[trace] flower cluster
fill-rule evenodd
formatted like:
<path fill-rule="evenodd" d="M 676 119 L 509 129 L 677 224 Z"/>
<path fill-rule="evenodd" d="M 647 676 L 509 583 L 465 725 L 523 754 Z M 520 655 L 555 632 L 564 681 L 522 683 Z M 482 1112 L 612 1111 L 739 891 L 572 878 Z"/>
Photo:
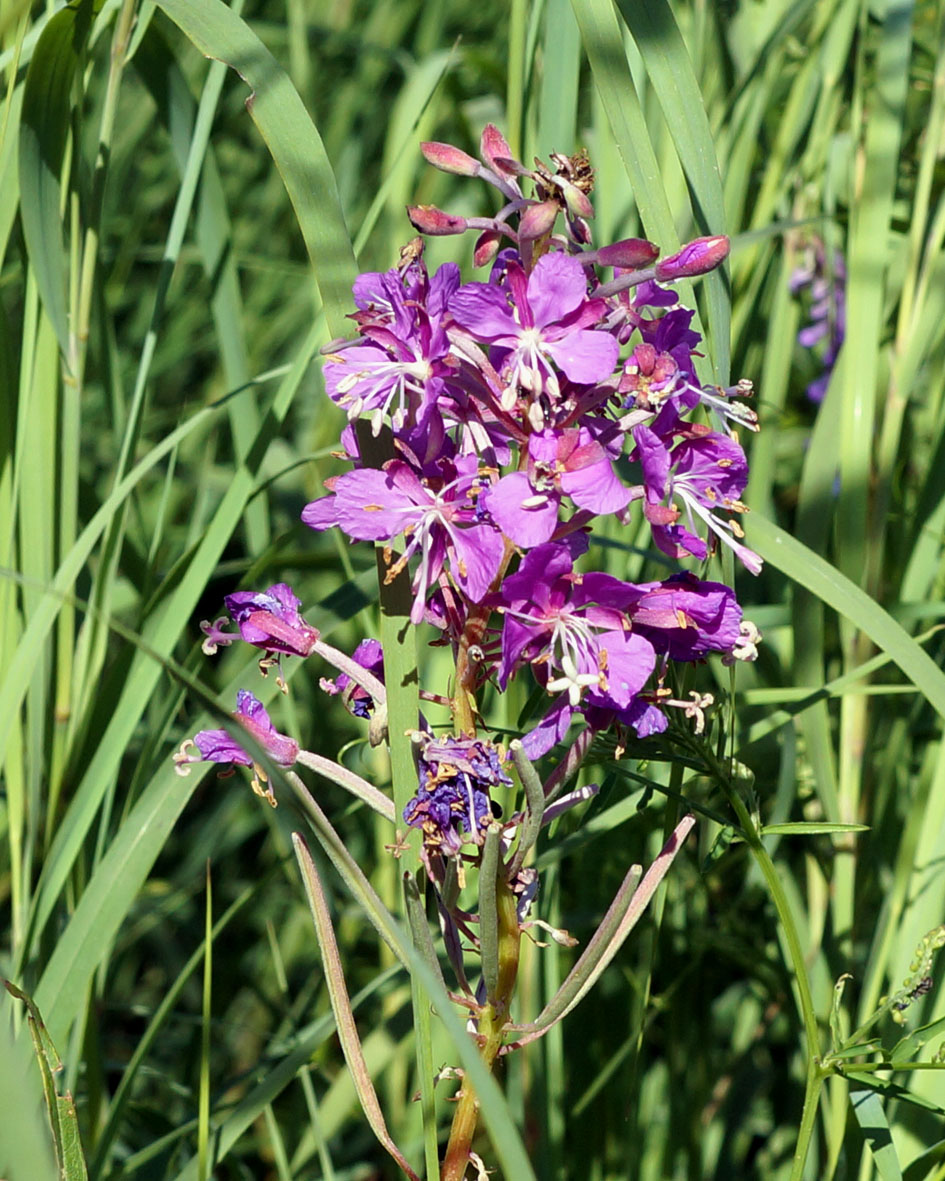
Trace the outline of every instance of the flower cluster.
<path fill-rule="evenodd" d="M 583 153 L 528 170 L 514 158 L 497 128 L 483 132 L 480 161 L 445 144 L 424 144 L 426 159 L 448 172 L 481 178 L 498 190 L 503 206 L 494 218 L 466 219 L 426 205 L 408 210 L 414 225 L 427 234 L 478 232 L 473 261 L 490 268 L 487 281 L 464 282 L 455 263 L 428 274 L 420 238 L 405 249 L 398 267 L 360 276 L 353 287 L 357 338 L 328 345 L 324 369 L 327 394 L 349 417 L 341 439 L 349 469 L 326 481 L 326 494 L 305 507 L 301 519 L 316 531 L 338 526 L 350 539 L 380 543 L 388 581 L 408 570 L 413 594 L 412 622 L 432 625 L 455 653 L 454 738 L 437 741 L 419 718 L 418 793 L 403 813 L 406 824 L 422 829 L 426 848 L 455 854 L 464 843 L 482 846 L 484 823 L 496 814 L 488 790 L 508 783 L 500 751 L 476 736 L 476 695 L 487 681 L 502 690 L 526 668 L 546 693 L 546 706 L 521 742 L 526 756 L 536 759 L 564 738 L 575 720 L 592 732 L 616 725 L 644 738 L 667 729 L 667 709 L 678 706 L 701 726 L 705 697 L 677 703 L 666 683 L 672 662 L 693 662 L 717 652 L 727 661 L 754 658 L 759 637 L 728 587 L 687 572 L 640 585 L 585 567 L 594 520 L 646 521 L 655 547 L 670 558 L 703 561 L 720 545 L 728 546 L 747 569 L 758 574 L 762 560 L 745 545 L 739 521 L 749 469 L 736 430 L 757 428 L 757 418 L 742 400 L 752 386 L 706 387 L 696 374 L 701 340 L 671 283 L 713 270 L 729 252 L 725 237 L 700 238 L 664 260 L 654 244 L 634 238 L 593 250 L 589 227 L 593 174 Z M 341 673 L 320 685 L 383 734 L 383 655 L 377 640 L 365 639 L 351 658 L 327 646 L 299 614 L 299 598 L 281 582 L 264 592 L 235 592 L 224 600 L 241 639 L 261 649 L 263 671 L 287 658 L 319 653 Z M 204 760 L 254 762 L 224 731 L 206 731 L 194 739 Z M 292 762 L 290 746 L 276 748 L 253 720 L 262 706 L 246 694 L 237 717 L 278 762 Z M 238 637 L 225 618 L 202 625 L 208 654 Z M 384 431 L 389 457 L 380 468 L 362 461 L 362 448 Z"/>
<path fill-rule="evenodd" d="M 471 695 L 489 679 L 502 690 L 525 667 L 547 689 L 549 705 L 523 742 L 533 758 L 562 738 L 576 714 L 596 729 L 618 722 L 643 736 L 665 729 L 669 692 L 662 687 L 670 661 L 696 661 L 710 652 L 742 657 L 751 651 L 732 589 L 685 574 L 640 586 L 603 573 L 577 571 L 596 517 L 612 516 L 625 525 L 642 512 L 658 550 L 671 557 L 704 560 L 721 542 L 754 574 L 762 560 L 743 544 L 739 519 L 749 470 L 735 428 L 757 429 L 756 415 L 738 398 L 752 391 L 747 381 L 733 388 L 705 387 L 695 373 L 700 339 L 669 283 L 715 268 L 728 254 L 727 238 L 699 239 L 663 261 L 655 245 L 635 238 L 593 251 L 590 244 L 592 174 L 583 154 L 531 171 L 515 160 L 499 132 L 491 125 L 483 132 L 480 161 L 444 143 L 423 145 L 426 159 L 443 170 L 485 180 L 498 190 L 504 206 L 495 218 L 464 219 L 427 205 L 408 210 L 415 227 L 430 235 L 479 231 L 473 259 L 490 267 L 488 281 L 463 283 L 455 263 L 428 274 L 418 242 L 390 272 L 362 274 L 354 286 L 356 341 L 332 343 L 324 363 L 327 393 L 350 418 L 342 439 L 351 469 L 326 481 L 327 494 L 305 507 L 302 520 L 317 531 L 337 526 L 352 539 L 383 543 L 388 580 L 409 567 L 414 601 L 411 619 L 438 627 L 456 652 L 458 682 Z M 373 435 L 388 427 L 394 452 L 381 469 L 362 464 L 355 421 L 365 419 Z M 420 794 L 406 818 L 427 830 L 436 812 Z M 446 846 L 453 844 L 458 814 L 452 806 L 438 836 Z M 477 809 L 465 802 L 460 828 L 474 834 Z M 471 718 L 458 703 L 456 731 L 472 737 Z M 522 191 L 525 178 L 533 182 L 534 197 Z"/>

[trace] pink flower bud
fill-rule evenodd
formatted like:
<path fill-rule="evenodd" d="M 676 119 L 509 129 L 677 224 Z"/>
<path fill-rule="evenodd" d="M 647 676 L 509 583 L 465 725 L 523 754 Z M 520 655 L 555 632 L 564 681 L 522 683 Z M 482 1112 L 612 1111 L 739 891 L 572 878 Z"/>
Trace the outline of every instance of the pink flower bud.
<path fill-rule="evenodd" d="M 698 238 L 688 244 L 675 254 L 658 262 L 654 268 L 657 280 L 673 280 L 705 274 L 716 268 L 729 255 L 730 243 L 726 235 Z"/>
<path fill-rule="evenodd" d="M 424 158 L 433 166 L 443 171 L 462 176 L 472 177 L 477 176 L 481 168 L 480 163 L 472 157 L 457 147 L 448 144 L 437 142 L 423 142 L 420 146 Z"/>
<path fill-rule="evenodd" d="M 443 236 L 463 233 L 467 228 L 466 219 L 460 216 L 450 214 L 431 205 L 421 205 L 419 206 L 407 206 L 407 215 L 412 225 L 421 233 L 432 236 Z"/>
<path fill-rule="evenodd" d="M 486 231 L 480 235 L 475 246 L 473 256 L 473 263 L 476 268 L 484 266 L 493 260 L 498 252 L 502 236 L 498 231 Z"/>
<path fill-rule="evenodd" d="M 491 123 L 485 126 L 482 133 L 480 147 L 481 156 L 484 162 L 496 172 L 503 176 L 514 176 L 516 170 L 510 168 L 508 163 L 514 163 L 514 158 L 509 145 L 498 129 Z"/>
<path fill-rule="evenodd" d="M 568 211 L 572 217 L 587 218 L 594 218 L 595 214 L 592 203 L 586 193 L 583 190 L 563 180 L 559 186 L 567 204 Z"/>
<path fill-rule="evenodd" d="M 558 216 L 559 208 L 555 201 L 549 200 L 540 203 L 531 205 L 522 216 L 519 227 L 519 235 L 522 240 L 535 240 L 542 237 L 551 231 Z"/>
<path fill-rule="evenodd" d="M 602 266 L 618 267 L 625 269 L 638 269 L 649 265 L 659 256 L 659 248 L 654 244 L 644 239 L 628 238 L 600 248 L 597 252 L 597 263 Z"/>

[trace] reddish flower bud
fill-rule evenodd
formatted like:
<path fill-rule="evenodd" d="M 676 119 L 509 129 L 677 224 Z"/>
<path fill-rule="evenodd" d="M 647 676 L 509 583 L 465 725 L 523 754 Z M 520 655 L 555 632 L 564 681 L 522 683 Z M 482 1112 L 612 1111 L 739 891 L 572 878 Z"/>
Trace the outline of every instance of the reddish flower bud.
<path fill-rule="evenodd" d="M 549 200 L 540 203 L 531 205 L 522 216 L 519 227 L 519 235 L 521 239 L 530 240 L 535 240 L 542 237 L 551 231 L 558 216 L 559 208 L 555 201 Z"/>
<path fill-rule="evenodd" d="M 481 156 L 484 162 L 497 173 L 507 177 L 515 175 L 516 170 L 509 167 L 509 163 L 515 163 L 510 147 L 500 131 L 491 123 L 485 126 L 482 133 L 480 147 Z M 522 165 L 517 165 L 520 170 Z"/>
<path fill-rule="evenodd" d="M 443 236 L 463 233 L 467 228 L 466 219 L 460 216 L 450 214 L 431 205 L 421 205 L 419 206 L 407 206 L 407 215 L 412 225 L 421 233 L 432 236 Z"/>
<path fill-rule="evenodd" d="M 502 236 L 498 231 L 486 231 L 480 235 L 475 246 L 473 256 L 473 265 L 478 268 L 486 265 L 494 259 L 498 252 Z"/>
<path fill-rule="evenodd" d="M 628 238 L 603 247 L 598 250 L 596 260 L 599 265 L 635 270 L 649 265 L 659 256 L 659 247 L 645 239 Z"/>
<path fill-rule="evenodd" d="M 656 264 L 655 273 L 658 280 L 673 280 L 705 274 L 716 268 L 729 255 L 730 243 L 726 235 L 698 238 L 684 246 L 680 251 Z"/>
<path fill-rule="evenodd" d="M 477 176 L 481 168 L 480 163 L 462 150 L 452 145 L 438 142 L 423 142 L 420 146 L 424 158 L 433 166 L 443 171 L 462 176 L 472 177 Z"/>

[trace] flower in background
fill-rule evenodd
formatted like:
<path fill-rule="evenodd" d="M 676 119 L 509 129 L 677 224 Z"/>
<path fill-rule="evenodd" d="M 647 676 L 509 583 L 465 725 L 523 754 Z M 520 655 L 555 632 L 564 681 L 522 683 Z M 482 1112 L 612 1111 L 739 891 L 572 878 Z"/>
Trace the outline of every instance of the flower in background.
<path fill-rule="evenodd" d="M 844 258 L 840 250 L 835 250 L 829 263 L 827 249 L 822 239 L 814 237 L 805 248 L 803 261 L 792 273 L 789 282 L 791 292 L 796 295 L 807 291 L 810 299 L 809 313 L 810 321 L 798 334 L 797 341 L 803 347 L 811 351 L 823 340 L 826 346 L 820 359 L 824 372 L 807 386 L 807 397 L 818 405 L 824 398 L 832 372 L 845 336 L 845 286 L 847 277 Z"/>

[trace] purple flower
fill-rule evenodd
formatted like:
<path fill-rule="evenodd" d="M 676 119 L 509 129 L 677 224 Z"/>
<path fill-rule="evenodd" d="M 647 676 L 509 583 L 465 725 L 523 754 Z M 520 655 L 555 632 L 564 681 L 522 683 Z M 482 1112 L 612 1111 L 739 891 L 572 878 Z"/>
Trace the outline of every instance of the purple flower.
<path fill-rule="evenodd" d="M 696 661 L 712 651 L 729 652 L 739 641 L 742 612 L 731 589 L 723 584 L 700 580 L 688 572 L 682 572 L 665 581 L 641 585 L 635 588 L 636 594 L 626 608 L 634 630 L 647 638 L 658 653 L 664 653 L 674 660 Z"/>
<path fill-rule="evenodd" d="M 418 735 L 422 747 L 418 760 L 420 782 L 418 793 L 405 807 L 403 817 L 408 826 L 422 828 L 425 846 L 453 854 L 458 853 L 466 836 L 478 845 L 484 840 L 484 828 L 493 817 L 490 789 L 499 786 L 511 786 L 512 780 L 502 769 L 502 755 L 488 740 L 446 737 L 436 740 L 431 734 Z"/>
<path fill-rule="evenodd" d="M 575 576 L 568 547 L 551 542 L 528 552 L 516 574 L 506 578 L 501 589 L 503 622 L 501 661 L 498 670 L 499 687 L 504 688 L 519 663 L 530 662 L 549 693 L 562 693 L 561 709 L 577 707 L 584 694 L 612 703 L 617 709 L 628 706 L 655 668 L 655 651 L 648 640 L 631 632 L 625 613 L 615 604 L 632 592 L 632 586 L 601 572 Z"/>
<path fill-rule="evenodd" d="M 449 302 L 452 315 L 476 340 L 491 344 L 502 352 L 502 370 L 508 384 L 502 398 L 503 409 L 512 410 L 521 389 L 537 397 L 543 391 L 553 398 L 560 391 L 555 366 L 571 381 L 587 384 L 601 382 L 612 374 L 618 355 L 618 343 L 609 333 L 588 328 L 599 321 L 606 308 L 603 300 L 588 300 L 586 273 L 578 259 L 558 252 L 542 256 L 528 277 L 518 262 L 509 262 L 506 273 L 507 292 L 495 283 L 469 283 L 459 289 Z"/>
<path fill-rule="evenodd" d="M 425 422 L 435 410 L 452 370 L 448 360 L 450 346 L 444 326 L 447 301 L 459 285 L 459 268 L 454 264 L 444 264 L 429 281 L 421 262 L 404 275 L 395 269 L 383 274 L 369 273 L 361 275 L 355 285 L 355 298 L 361 310 L 357 315 L 364 337 L 363 342 L 328 354 L 324 369 L 326 389 L 331 399 L 346 409 L 350 420 L 364 415 L 371 418 L 373 433 L 377 434 L 385 414 L 389 415 L 395 432 Z"/>
<path fill-rule="evenodd" d="M 617 477 L 607 452 L 585 426 L 576 429 L 558 430 L 547 429 L 529 436 L 527 469 L 504 476 L 485 495 L 484 502 L 493 519 L 513 542 L 524 547 L 531 547 L 550 540 L 557 526 L 559 505 L 562 494 L 570 496 L 576 505 L 594 515 L 616 512 L 626 507 L 631 494 Z"/>
<path fill-rule="evenodd" d="M 817 404 L 825 397 L 831 374 L 845 337 L 845 296 L 846 270 L 843 256 L 839 250 L 834 252 L 832 267 L 828 264 L 825 243 L 816 238 L 808 247 L 804 263 L 793 271 L 789 281 L 790 291 L 795 294 L 808 289 L 811 300 L 809 309 L 810 321 L 798 334 L 798 344 L 807 349 L 813 349 L 822 339 L 827 342 L 822 358 L 823 373 L 807 386 L 807 397 Z"/>
<path fill-rule="evenodd" d="M 289 585 L 281 583 L 272 586 L 263 592 L 236 592 L 225 597 L 224 602 L 244 641 L 265 651 L 273 656 L 288 655 L 308 656 L 319 637 L 319 632 L 299 616 L 300 601 Z M 236 638 L 234 633 L 222 629 L 227 620 L 220 618 L 212 624 L 204 620 L 200 625 L 207 637 L 203 644 L 203 651 L 208 655 L 214 654 L 219 646 L 229 645 Z"/>
<path fill-rule="evenodd" d="M 737 513 L 745 512 L 745 507 L 738 498 L 747 483 L 747 462 L 740 446 L 728 435 L 695 429 L 670 451 L 662 437 L 649 427 L 637 425 L 632 432 L 637 447 L 634 454 L 643 468 L 646 499 L 645 513 L 651 525 L 654 542 L 663 552 L 675 558 L 691 555 L 701 560 L 708 556 L 708 545 L 694 531 L 696 517 L 735 552 L 747 569 L 757 575 L 762 567 L 762 559 L 740 542 L 743 532 L 737 522 L 719 517 L 714 510 L 723 509 Z M 677 499 L 683 504 L 688 527 L 679 524 L 680 510 L 673 502 Z"/>
<path fill-rule="evenodd" d="M 318 530 L 336 524 L 352 538 L 364 540 L 389 540 L 402 535 L 407 539 L 403 555 L 389 568 L 387 577 L 391 580 L 415 553 L 420 558 L 411 587 L 416 597 L 410 620 L 418 624 L 422 619 L 427 593 L 437 580 L 448 559 L 453 580 L 473 603 L 482 600 L 497 574 L 506 549 L 501 534 L 491 525 L 480 522 L 473 496 L 477 495 L 481 482 L 475 457 L 466 457 L 456 462 L 457 477 L 434 490 L 427 481 L 422 481 L 406 463 L 395 459 L 386 464 L 384 470 L 365 469 L 346 473 L 335 480 L 333 495 L 307 505 L 301 516 L 305 523 Z"/>
<path fill-rule="evenodd" d="M 341 693 L 343 702 L 352 715 L 364 719 L 370 718 L 375 708 L 374 698 L 363 688 L 351 680 L 346 673 L 342 672 L 333 680 L 322 678 L 319 686 L 326 692 L 332 695 Z M 383 682 L 383 651 L 380 642 L 375 639 L 369 638 L 360 642 L 352 654 L 352 659 Z"/>
<path fill-rule="evenodd" d="M 178 774 L 188 775 L 190 763 L 205 761 L 228 764 L 254 766 L 253 788 L 258 794 L 264 794 L 275 804 L 270 787 L 265 793 L 259 783 L 267 778 L 262 769 L 250 754 L 224 729 L 201 731 L 183 743 L 173 760 Z M 276 731 L 264 706 L 251 692 L 242 689 L 237 692 L 237 709 L 233 717 L 275 762 L 283 766 L 292 766 L 298 755 L 299 747 L 296 741 Z M 190 747 L 195 747 L 199 754 L 188 753 Z"/>

